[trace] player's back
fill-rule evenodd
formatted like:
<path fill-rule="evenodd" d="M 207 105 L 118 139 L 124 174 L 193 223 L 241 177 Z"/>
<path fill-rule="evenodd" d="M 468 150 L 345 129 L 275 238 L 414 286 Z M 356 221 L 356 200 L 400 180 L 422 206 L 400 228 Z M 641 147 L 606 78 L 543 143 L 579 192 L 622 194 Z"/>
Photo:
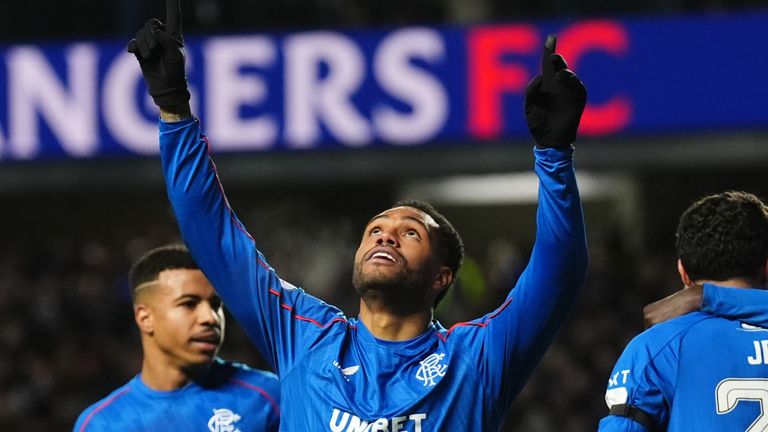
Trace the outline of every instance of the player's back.
<path fill-rule="evenodd" d="M 694 324 L 679 341 L 676 378 L 668 431 L 768 431 L 768 329 L 754 327 L 727 319 L 713 317 Z"/>
<path fill-rule="evenodd" d="M 768 405 L 768 330 L 744 325 L 738 322 L 699 312 L 694 312 L 657 325 L 640 334 L 629 343 L 614 367 L 606 394 L 606 400 L 613 413 L 600 421 L 600 432 L 662 430 L 675 431 L 763 431 L 768 417 L 762 417 L 762 407 Z M 629 413 L 628 409 L 638 409 L 640 413 Z"/>

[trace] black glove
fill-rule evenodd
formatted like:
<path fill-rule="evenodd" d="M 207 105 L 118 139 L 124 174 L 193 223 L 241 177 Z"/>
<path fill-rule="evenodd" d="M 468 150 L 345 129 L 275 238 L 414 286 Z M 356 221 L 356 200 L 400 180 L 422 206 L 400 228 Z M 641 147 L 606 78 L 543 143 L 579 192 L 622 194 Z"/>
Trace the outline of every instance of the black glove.
<path fill-rule="evenodd" d="M 135 38 L 128 43 L 127 51 L 134 54 L 139 62 L 145 82 L 156 105 L 162 108 L 179 106 L 187 104 L 190 98 L 185 73 L 185 62 L 181 29 L 180 7 L 179 0 L 166 0 L 168 25 L 156 19 L 151 19 L 146 22 L 143 28 L 138 31 Z"/>
<path fill-rule="evenodd" d="M 526 88 L 525 101 L 525 114 L 529 129 L 536 143 L 540 146 L 564 148 L 574 143 L 581 116 L 586 103 L 586 89 L 584 85 L 574 73 L 567 69 L 567 64 L 561 55 L 554 53 L 556 45 L 556 35 L 549 34 L 545 43 L 541 67 L 541 74 L 532 79 Z"/>

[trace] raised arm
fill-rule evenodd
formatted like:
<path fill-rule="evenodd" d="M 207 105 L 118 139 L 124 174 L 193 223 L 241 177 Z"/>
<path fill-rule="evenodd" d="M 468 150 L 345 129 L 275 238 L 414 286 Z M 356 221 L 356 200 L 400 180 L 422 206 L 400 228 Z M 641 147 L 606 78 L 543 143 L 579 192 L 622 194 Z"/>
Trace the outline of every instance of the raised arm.
<path fill-rule="evenodd" d="M 453 328 L 469 342 L 482 345 L 481 371 L 492 394 L 498 395 L 502 407 L 506 407 L 520 390 L 554 338 L 572 305 L 584 280 L 587 266 L 587 251 L 583 215 L 573 167 L 572 155 L 577 126 L 586 100 L 586 91 L 580 80 L 570 71 L 562 57 L 555 53 L 555 37 L 550 35 L 547 40 L 542 61 L 542 74 L 533 79 L 527 88 L 525 112 L 531 132 L 537 144 L 535 151 L 535 171 L 539 178 L 539 204 L 537 214 L 536 241 L 527 267 L 503 304 L 495 311 L 473 322 L 460 324 Z"/>
<path fill-rule="evenodd" d="M 256 247 L 254 240 L 229 206 L 209 153 L 208 141 L 201 131 L 199 121 L 191 116 L 188 103 L 189 97 L 184 76 L 184 60 L 178 0 L 168 0 L 168 26 L 157 20 L 150 20 L 131 42 L 128 48 L 138 59 L 150 93 L 161 110 L 160 135 L 161 158 L 168 194 L 184 240 L 198 264 L 214 286 L 226 305 L 267 359 L 280 374 L 285 373 L 310 344 L 337 323 L 346 323 L 339 311 L 281 280 Z"/>

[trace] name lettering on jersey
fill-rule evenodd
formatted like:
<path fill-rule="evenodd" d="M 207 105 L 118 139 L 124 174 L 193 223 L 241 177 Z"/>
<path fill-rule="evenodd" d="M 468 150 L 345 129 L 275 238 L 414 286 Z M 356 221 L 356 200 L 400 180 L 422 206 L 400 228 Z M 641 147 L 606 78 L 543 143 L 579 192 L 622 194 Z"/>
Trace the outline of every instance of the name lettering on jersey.
<path fill-rule="evenodd" d="M 371 422 L 364 420 L 350 413 L 342 411 L 338 409 L 334 409 L 331 416 L 329 427 L 332 432 L 422 432 L 422 424 L 427 418 L 427 413 L 418 413 L 405 416 L 398 416 L 391 418 L 380 418 Z"/>
<path fill-rule="evenodd" d="M 420 362 L 420 366 L 416 373 L 416 378 L 424 383 L 424 386 L 429 386 L 431 387 L 436 385 L 435 379 L 444 376 L 448 365 L 440 364 L 445 356 L 445 353 L 434 353 L 429 356 Z"/>
<path fill-rule="evenodd" d="M 750 365 L 759 365 L 768 364 L 768 340 L 762 340 L 760 341 L 753 341 L 753 345 L 755 353 L 754 356 L 748 356 L 747 360 Z"/>
<path fill-rule="evenodd" d="M 619 379 L 621 376 L 621 384 L 626 384 L 628 376 L 630 372 L 630 370 L 622 370 L 618 372 L 617 372 L 610 377 L 608 385 L 610 387 L 619 385 Z"/>
<path fill-rule="evenodd" d="M 241 419 L 241 416 L 228 409 L 213 409 L 213 415 L 208 422 L 208 427 L 210 432 L 242 432 L 233 424 Z"/>

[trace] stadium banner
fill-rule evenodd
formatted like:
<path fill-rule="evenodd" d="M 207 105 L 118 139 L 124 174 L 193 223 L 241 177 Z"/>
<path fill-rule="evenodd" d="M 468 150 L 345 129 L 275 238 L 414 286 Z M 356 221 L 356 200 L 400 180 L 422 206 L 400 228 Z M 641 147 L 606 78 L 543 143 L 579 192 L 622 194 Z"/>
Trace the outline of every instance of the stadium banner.
<path fill-rule="evenodd" d="M 243 152 L 335 148 L 401 147 L 444 144 L 479 145 L 489 140 L 524 139 L 528 136 L 522 110 L 524 86 L 538 71 L 545 34 L 558 33 L 558 48 L 589 88 L 589 100 L 579 133 L 584 137 L 659 134 L 761 128 L 768 126 L 768 87 L 764 79 L 768 58 L 760 44 L 768 24 L 768 11 L 707 16 L 643 17 L 551 22 L 528 22 L 460 27 L 408 27 L 366 31 L 323 30 L 296 33 L 187 36 L 186 45 L 189 80 L 194 112 L 198 114 L 216 152 Z M 127 39 L 116 41 L 80 41 L 0 46 L 0 161 L 70 158 L 116 157 L 157 154 L 157 111 L 147 93 L 135 58 L 124 51 Z"/>

